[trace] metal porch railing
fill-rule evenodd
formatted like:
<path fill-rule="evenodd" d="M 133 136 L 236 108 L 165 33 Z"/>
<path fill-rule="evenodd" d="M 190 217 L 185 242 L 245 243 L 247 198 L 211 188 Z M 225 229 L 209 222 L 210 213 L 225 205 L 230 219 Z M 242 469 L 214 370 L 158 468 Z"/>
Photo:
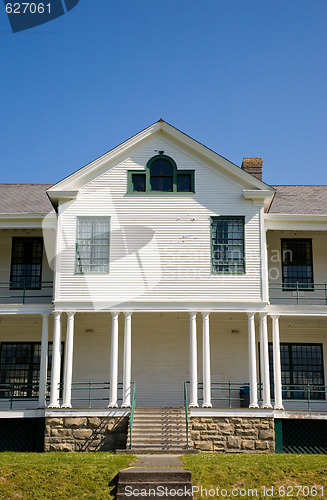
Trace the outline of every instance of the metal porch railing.
<path fill-rule="evenodd" d="M 269 282 L 269 298 L 271 303 L 278 302 L 278 304 L 288 303 L 295 305 L 327 305 L 327 283 L 303 283 L 299 282 L 295 283 L 277 282 Z"/>
<path fill-rule="evenodd" d="M 38 287 L 31 286 L 30 281 L 31 280 L 21 279 L 19 283 L 10 281 L 8 282 L 0 282 L 0 303 L 5 304 L 46 303 L 51 302 L 53 295 L 53 281 L 41 281 Z"/>

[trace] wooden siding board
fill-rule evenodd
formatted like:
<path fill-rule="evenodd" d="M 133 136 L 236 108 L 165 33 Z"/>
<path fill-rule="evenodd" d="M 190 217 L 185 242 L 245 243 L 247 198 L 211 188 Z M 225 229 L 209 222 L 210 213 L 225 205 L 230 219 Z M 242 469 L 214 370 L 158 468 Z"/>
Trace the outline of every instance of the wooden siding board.
<path fill-rule="evenodd" d="M 243 199 L 241 188 L 212 169 L 192 158 L 166 141 L 156 139 L 148 142 L 145 148 L 92 181 L 81 189 L 79 197 L 73 202 L 66 203 L 61 212 L 64 247 L 61 252 L 60 281 L 57 300 L 68 300 L 74 297 L 85 300 L 101 300 L 105 296 L 108 301 L 124 297 L 128 289 L 128 299 L 141 296 L 145 300 L 155 297 L 159 300 L 191 299 L 196 300 L 245 300 L 260 301 L 261 295 L 260 270 L 260 249 L 259 207 Z M 162 149 L 176 161 L 179 169 L 194 169 L 196 176 L 196 194 L 127 194 L 127 169 L 145 168 L 146 163 L 155 153 L 156 149 Z M 222 214 L 229 215 L 246 215 L 246 275 L 234 276 L 212 275 L 211 267 L 210 216 Z M 101 216 L 110 214 L 112 237 L 110 255 L 110 274 L 81 277 L 74 274 L 75 256 L 76 217 L 82 215 Z M 121 226 L 132 227 L 136 225 L 137 244 L 141 249 L 138 256 L 126 253 L 126 248 L 119 232 Z M 148 241 L 146 231 L 142 232 L 139 225 L 154 230 L 156 242 L 152 241 L 148 252 L 141 246 Z M 140 276 L 137 259 L 143 254 L 143 267 L 152 285 L 147 288 Z M 158 254 L 154 251 L 157 244 L 162 269 L 158 268 Z"/>

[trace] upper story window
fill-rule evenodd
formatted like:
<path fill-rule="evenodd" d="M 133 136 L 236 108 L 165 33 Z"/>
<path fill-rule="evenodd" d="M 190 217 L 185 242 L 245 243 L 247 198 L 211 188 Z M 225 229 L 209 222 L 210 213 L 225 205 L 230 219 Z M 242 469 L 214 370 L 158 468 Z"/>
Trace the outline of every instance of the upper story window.
<path fill-rule="evenodd" d="M 42 264 L 43 252 L 43 241 L 42 237 L 14 237 L 12 240 L 12 250 L 10 286 L 13 289 L 40 289 L 41 287 Z"/>
<path fill-rule="evenodd" d="M 284 290 L 297 289 L 312 289 L 313 279 L 312 245 L 312 239 L 281 239 L 282 251 L 282 274 L 283 288 Z"/>
<path fill-rule="evenodd" d="M 132 170 L 128 171 L 128 193 L 155 192 L 159 193 L 166 192 L 190 192 L 194 192 L 194 170 L 178 170 L 175 161 L 170 157 L 163 154 L 164 152 L 160 150 L 159 154 L 149 160 L 145 171 L 134 171 Z"/>
<path fill-rule="evenodd" d="M 76 273 L 109 273 L 109 240 L 110 218 L 106 217 L 78 217 L 77 224 L 76 258 Z"/>
<path fill-rule="evenodd" d="M 212 268 L 214 273 L 239 274 L 245 274 L 245 256 L 244 233 L 244 228 L 245 220 L 244 216 L 218 216 L 211 218 L 211 236 L 212 258 Z"/>

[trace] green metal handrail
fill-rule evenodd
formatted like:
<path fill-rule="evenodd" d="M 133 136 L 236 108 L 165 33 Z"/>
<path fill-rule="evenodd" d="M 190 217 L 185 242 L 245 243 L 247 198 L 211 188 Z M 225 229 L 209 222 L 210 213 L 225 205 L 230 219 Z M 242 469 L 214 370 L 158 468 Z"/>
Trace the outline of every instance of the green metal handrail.
<path fill-rule="evenodd" d="M 298 282 L 294 283 L 282 282 L 269 282 L 269 294 L 270 300 L 292 300 L 296 301 L 296 305 L 300 305 L 301 301 L 318 302 L 323 302 L 323 305 L 327 305 L 327 282 L 321 283 L 308 283 Z M 276 296 L 270 291 L 277 290 L 281 292 L 281 294 Z M 292 296 L 288 295 L 285 295 L 285 292 L 296 292 L 296 295 Z M 304 296 L 300 296 L 300 292 L 310 292 Z M 317 292 L 317 293 L 312 294 L 312 292 Z M 321 294 L 319 295 L 319 291 Z"/>
<path fill-rule="evenodd" d="M 241 397 L 240 398 L 239 394 L 235 397 L 232 396 L 232 391 L 241 391 L 241 389 L 245 387 L 249 387 L 249 383 L 239 382 L 233 382 L 230 381 L 226 382 L 218 382 L 220 383 L 211 382 L 211 390 L 214 391 L 220 390 L 221 391 L 227 391 L 227 396 L 217 397 L 211 397 L 211 401 L 227 401 L 230 409 L 233 401 L 242 401 L 245 399 Z M 198 382 L 198 388 L 200 391 L 203 390 L 203 382 Z M 201 401 L 204 399 L 200 396 L 199 399 Z"/>
<path fill-rule="evenodd" d="M 186 433 L 187 445 L 187 449 L 189 449 L 189 426 L 188 407 L 187 388 L 187 383 L 189 383 L 188 381 L 184 381 L 184 406 L 185 410 L 186 426 Z"/>
<path fill-rule="evenodd" d="M 133 391 L 131 408 L 130 415 L 129 427 L 130 433 L 130 449 L 132 449 L 132 438 L 133 426 L 134 416 L 136 401 L 136 385 L 135 381 L 131 383 L 133 384 Z"/>
<path fill-rule="evenodd" d="M 8 383 L 6 384 L 0 384 L 0 402 L 4 401 L 5 402 L 9 402 L 10 409 L 13 409 L 13 402 L 16 401 L 27 401 L 25 400 L 32 401 L 37 399 L 39 390 L 39 384 L 31 383 Z M 34 395 L 28 395 L 28 393 L 33 394 Z M 25 394 L 21 393 L 27 393 Z"/>
<path fill-rule="evenodd" d="M 88 401 L 88 407 L 92 409 L 92 403 L 96 401 L 104 401 L 108 402 L 108 396 L 110 388 L 110 382 L 97 382 L 90 381 L 86 382 L 73 382 L 71 385 L 72 394 L 71 401 Z M 78 396 L 74 397 L 73 395 L 74 391 L 84 391 L 86 395 L 85 397 Z M 98 397 L 93 396 L 94 391 L 105 391 L 104 396 Z M 118 382 L 117 389 L 122 392 L 123 388 L 123 383 Z M 60 382 L 59 387 L 60 391 L 62 391 L 64 386 L 64 382 Z M 122 401 L 122 396 L 117 398 L 117 401 Z"/>
<path fill-rule="evenodd" d="M 29 286 L 31 280 L 22 278 L 19 282 L 8 281 L 10 282 L 0 282 L 0 300 L 5 299 L 20 300 L 24 305 L 27 299 L 52 299 L 53 294 L 41 293 L 36 293 L 43 291 L 41 290 L 53 289 L 53 281 L 44 281 L 40 282 L 40 286 L 34 287 Z M 5 290 L 4 294 L 2 294 L 2 290 Z"/>

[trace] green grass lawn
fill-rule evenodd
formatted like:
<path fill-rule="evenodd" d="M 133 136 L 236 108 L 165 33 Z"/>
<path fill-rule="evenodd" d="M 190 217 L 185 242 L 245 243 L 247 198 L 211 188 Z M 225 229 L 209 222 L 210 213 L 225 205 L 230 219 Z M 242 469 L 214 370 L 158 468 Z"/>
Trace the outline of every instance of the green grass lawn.
<path fill-rule="evenodd" d="M 303 498 L 312 499 L 327 498 L 327 457 L 320 455 L 216 454 L 203 454 L 183 456 L 184 466 L 192 471 L 193 485 L 207 489 L 208 496 L 195 495 L 195 498 L 256 498 L 260 499 Z M 89 453 L 0 453 L 0 499 L 26 499 L 30 500 L 47 499 L 97 499 L 113 499 L 112 488 L 109 484 L 119 470 L 128 466 L 135 457 L 100 452 Z M 263 487 L 270 488 L 274 487 L 273 496 L 264 495 Z M 209 494 L 209 490 L 219 488 L 219 494 Z M 308 487 L 301 490 L 300 486 Z"/>
<path fill-rule="evenodd" d="M 183 458 L 184 464 L 187 469 L 191 470 L 193 486 L 203 487 L 209 490 L 219 488 L 218 495 L 216 494 L 210 498 L 255 498 L 262 499 L 273 498 L 278 499 L 303 498 L 312 499 L 327 498 L 327 457 L 323 455 L 247 454 L 202 454 L 200 455 L 188 455 Z M 264 487 L 270 488 L 271 497 L 264 493 Z M 222 488 L 227 490 L 229 496 L 225 496 L 225 492 L 220 492 Z M 206 498 L 198 494 L 193 498 Z M 249 489 L 257 490 L 257 494 L 253 493 Z M 301 485 L 308 487 L 300 489 Z"/>
<path fill-rule="evenodd" d="M 114 498 L 110 493 L 112 486 L 108 486 L 119 470 L 128 466 L 134 457 L 115 455 L 110 453 L 98 452 L 96 453 L 0 453 L 0 499 L 26 499 L 30 500 L 47 499 L 97 499 L 110 499 Z"/>

